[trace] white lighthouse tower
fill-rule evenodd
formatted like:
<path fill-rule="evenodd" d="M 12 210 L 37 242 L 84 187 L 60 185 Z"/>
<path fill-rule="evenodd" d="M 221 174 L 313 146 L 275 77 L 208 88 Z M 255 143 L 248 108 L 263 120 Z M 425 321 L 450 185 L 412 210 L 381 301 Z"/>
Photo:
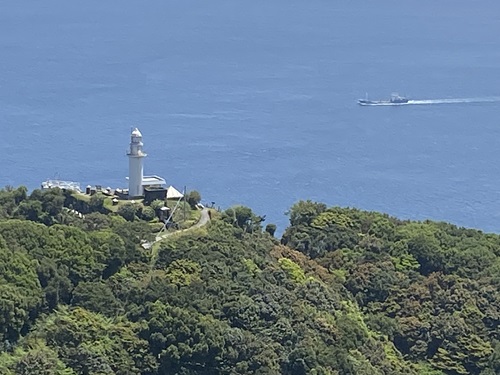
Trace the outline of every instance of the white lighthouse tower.
<path fill-rule="evenodd" d="M 127 154 L 129 158 L 129 199 L 143 195 L 143 158 L 148 155 L 144 153 L 142 149 L 143 145 L 142 139 L 142 135 L 138 128 L 136 128 L 131 132 L 131 137 L 130 148 Z"/>

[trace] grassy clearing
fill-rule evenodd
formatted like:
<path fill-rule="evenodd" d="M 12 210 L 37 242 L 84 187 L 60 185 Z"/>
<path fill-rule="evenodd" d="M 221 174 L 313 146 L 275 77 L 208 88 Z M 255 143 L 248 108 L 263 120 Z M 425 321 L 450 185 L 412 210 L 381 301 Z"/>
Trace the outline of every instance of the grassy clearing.
<path fill-rule="evenodd" d="M 75 199 L 83 201 L 87 203 L 91 202 L 90 201 L 90 196 L 85 194 L 76 192 L 72 192 L 72 194 L 71 194 Z"/>
<path fill-rule="evenodd" d="M 139 206 L 143 206 L 143 199 L 125 200 L 118 200 L 117 204 L 113 205 L 112 199 L 113 201 L 114 197 L 105 197 L 103 205 L 104 207 L 112 212 L 116 213 L 119 208 L 124 205 L 129 204 L 132 202 L 135 204 Z"/>
<path fill-rule="evenodd" d="M 172 211 L 175 209 L 172 220 L 179 225 L 179 229 L 186 229 L 196 224 L 200 219 L 201 214 L 199 210 L 195 209 L 193 210 L 187 202 L 175 200 L 166 200 L 165 205 Z M 117 213 L 120 207 L 129 204 L 133 202 L 138 208 L 142 208 L 144 205 L 144 199 L 125 200 L 119 199 L 117 203 L 113 204 L 114 197 L 104 195 L 100 195 L 103 197 L 103 206 L 106 211 L 113 213 Z M 77 200 L 90 204 L 92 196 L 80 193 L 73 193 L 73 197 Z M 158 219 L 154 219 L 151 223 L 158 222 Z"/>

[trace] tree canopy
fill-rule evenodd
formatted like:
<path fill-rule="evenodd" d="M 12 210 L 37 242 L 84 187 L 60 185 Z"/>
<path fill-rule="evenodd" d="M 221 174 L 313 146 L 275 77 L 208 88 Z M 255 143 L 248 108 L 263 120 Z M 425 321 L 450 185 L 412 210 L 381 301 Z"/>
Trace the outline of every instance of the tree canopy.
<path fill-rule="evenodd" d="M 215 215 L 207 226 L 181 231 L 146 249 L 140 245 L 156 236 L 150 213 L 127 207 L 117 213 L 104 211 L 100 197 L 90 202 L 95 211 L 79 218 L 72 214 L 75 202 L 59 189 L 44 191 L 7 187 L 0 192 L 0 374 L 142 374 L 149 375 L 172 374 L 359 374 L 490 375 L 500 373 L 500 236 L 445 223 L 404 221 L 379 213 L 330 206 L 310 201 L 297 202 L 289 210 L 290 224 L 280 241 L 274 238 L 276 228 L 272 223 L 262 228 L 263 217 L 240 205 Z"/>

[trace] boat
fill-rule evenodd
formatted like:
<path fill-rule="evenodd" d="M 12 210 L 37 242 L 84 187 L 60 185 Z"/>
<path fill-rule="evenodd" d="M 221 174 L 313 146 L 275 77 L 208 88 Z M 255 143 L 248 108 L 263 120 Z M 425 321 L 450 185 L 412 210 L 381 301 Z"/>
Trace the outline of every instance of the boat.
<path fill-rule="evenodd" d="M 409 99 L 396 93 L 392 93 L 391 96 L 389 100 L 384 100 L 374 101 L 366 99 L 360 99 L 358 100 L 358 104 L 365 106 L 374 105 L 372 106 L 381 105 L 397 105 L 408 104 L 409 100 Z"/>

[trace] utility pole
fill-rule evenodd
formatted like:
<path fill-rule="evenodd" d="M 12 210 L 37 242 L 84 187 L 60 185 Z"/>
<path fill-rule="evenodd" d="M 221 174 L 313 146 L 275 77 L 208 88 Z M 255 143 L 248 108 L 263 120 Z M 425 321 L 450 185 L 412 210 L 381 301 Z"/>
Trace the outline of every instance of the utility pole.
<path fill-rule="evenodd" d="M 183 215 L 184 223 L 186 220 L 186 186 L 184 186 L 183 197 L 184 195 L 184 203 L 183 208 L 184 206 Z"/>

